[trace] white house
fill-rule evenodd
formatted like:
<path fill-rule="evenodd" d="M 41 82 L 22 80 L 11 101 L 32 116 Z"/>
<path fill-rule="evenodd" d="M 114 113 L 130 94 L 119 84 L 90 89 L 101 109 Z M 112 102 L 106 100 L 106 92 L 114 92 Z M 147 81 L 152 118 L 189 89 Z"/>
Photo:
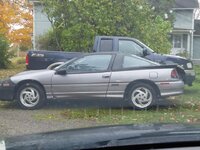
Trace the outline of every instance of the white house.
<path fill-rule="evenodd" d="M 193 46 L 194 44 L 193 51 L 193 60 L 196 64 L 200 64 L 200 20 L 195 20 L 194 24 L 194 28 L 195 32 L 194 33 L 194 43 Z"/>
<path fill-rule="evenodd" d="M 175 4 L 173 10 L 175 14 L 175 18 L 174 27 L 172 33 L 172 47 L 173 45 L 172 51 L 171 49 L 172 54 L 183 53 L 187 53 L 189 58 L 194 59 L 196 51 L 194 49 L 194 44 L 193 46 L 194 40 L 194 25 L 195 15 L 194 10 L 197 8 L 199 8 L 199 5 L 198 0 L 175 0 Z"/>
<path fill-rule="evenodd" d="M 29 2 L 33 3 L 33 38 L 32 36 L 33 42 L 33 48 L 35 51 L 36 47 L 36 38 L 41 35 L 48 31 L 51 27 L 51 23 L 49 21 L 46 13 L 44 12 L 43 11 L 43 7 L 39 1 L 40 0 L 29 0 Z"/>

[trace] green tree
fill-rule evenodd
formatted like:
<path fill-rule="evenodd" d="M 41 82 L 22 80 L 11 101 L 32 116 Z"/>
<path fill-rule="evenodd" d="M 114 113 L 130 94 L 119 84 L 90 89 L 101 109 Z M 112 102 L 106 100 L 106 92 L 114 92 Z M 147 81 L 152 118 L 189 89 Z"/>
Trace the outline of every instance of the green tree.
<path fill-rule="evenodd" d="M 8 51 L 9 46 L 6 38 L 1 35 L 0 36 L 0 69 L 5 68 L 8 66 L 9 61 L 8 57 L 9 59 L 9 55 L 7 49 Z"/>
<path fill-rule="evenodd" d="M 80 51 L 89 50 L 92 46 L 95 35 L 110 35 L 127 36 L 134 37 L 142 41 L 152 48 L 160 52 L 166 53 L 172 47 L 168 39 L 168 34 L 171 29 L 171 22 L 165 19 L 159 14 L 157 15 L 152 7 L 147 0 L 100 0 L 98 1 L 90 0 L 42 0 L 42 1 L 44 5 L 44 10 L 48 15 L 49 19 L 52 23 L 53 29 L 57 34 L 57 36 L 61 34 L 60 39 L 56 38 L 60 49 L 71 51 L 78 50 Z"/>
<path fill-rule="evenodd" d="M 39 36 L 39 37 L 36 38 L 36 49 L 49 50 L 59 50 L 60 46 L 59 48 L 57 45 L 55 34 L 53 30 L 50 30 L 44 34 Z"/>
<path fill-rule="evenodd" d="M 174 20 L 173 11 L 172 9 L 175 4 L 175 0 L 148 0 L 148 2 L 151 6 L 151 7 L 155 12 L 155 14 L 157 14 L 161 16 L 166 19 L 168 19 L 172 24 Z"/>

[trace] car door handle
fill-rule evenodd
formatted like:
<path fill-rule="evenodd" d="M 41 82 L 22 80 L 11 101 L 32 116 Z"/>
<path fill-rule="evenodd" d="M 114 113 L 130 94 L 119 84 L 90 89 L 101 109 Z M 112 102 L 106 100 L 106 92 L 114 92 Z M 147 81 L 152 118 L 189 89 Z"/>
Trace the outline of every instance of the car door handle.
<path fill-rule="evenodd" d="M 101 78 L 110 78 L 110 75 L 106 74 L 101 76 L 103 77 Z"/>

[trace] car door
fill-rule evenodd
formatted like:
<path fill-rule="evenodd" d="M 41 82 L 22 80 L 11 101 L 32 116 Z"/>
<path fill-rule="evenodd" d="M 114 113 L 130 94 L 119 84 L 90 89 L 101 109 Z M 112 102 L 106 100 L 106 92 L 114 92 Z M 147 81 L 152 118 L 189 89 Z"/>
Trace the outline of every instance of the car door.
<path fill-rule="evenodd" d="M 109 54 L 102 55 L 92 54 L 94 55 L 90 55 L 84 56 L 74 61 L 69 64 L 65 65 L 58 69 L 65 70 L 66 70 L 67 74 L 65 75 L 61 75 L 57 74 L 53 75 L 52 80 L 52 91 L 55 97 L 58 98 L 88 98 L 99 97 L 101 98 L 106 96 L 107 89 L 111 74 L 110 67 L 113 57 L 113 56 Z"/>

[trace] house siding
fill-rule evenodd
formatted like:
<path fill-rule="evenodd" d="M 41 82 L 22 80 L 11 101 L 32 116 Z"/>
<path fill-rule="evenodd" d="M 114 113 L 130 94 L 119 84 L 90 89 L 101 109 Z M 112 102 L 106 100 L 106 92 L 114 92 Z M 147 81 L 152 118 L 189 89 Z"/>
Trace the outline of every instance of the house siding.
<path fill-rule="evenodd" d="M 200 65 L 200 20 L 195 20 L 194 22 L 195 22 L 194 28 L 195 30 L 194 35 L 194 39 L 193 46 L 194 44 L 193 53 L 193 60 L 196 64 Z"/>
<path fill-rule="evenodd" d="M 34 20 L 33 29 L 34 27 L 33 35 L 34 39 L 33 44 L 34 49 L 36 49 L 36 41 L 38 37 L 38 36 L 42 35 L 48 31 L 51 27 L 51 23 L 50 22 L 48 19 L 47 15 L 43 12 L 43 8 L 41 4 L 40 6 L 40 3 L 34 3 L 33 12 L 34 10 Z"/>
<path fill-rule="evenodd" d="M 193 59 L 199 59 L 200 57 L 200 36 L 194 36 L 194 44 L 193 55 Z"/>
<path fill-rule="evenodd" d="M 174 9 L 175 14 L 175 18 L 173 30 L 172 35 L 173 36 L 181 35 L 182 37 L 181 43 L 181 47 L 175 47 L 173 46 L 172 50 L 171 48 L 171 53 L 177 55 L 175 54 L 183 53 L 187 52 L 187 57 L 191 59 L 194 59 L 193 45 L 193 41 L 194 25 L 194 9 Z M 174 42 L 176 41 L 172 41 L 172 45 Z"/>
<path fill-rule="evenodd" d="M 194 28 L 193 21 L 193 17 L 194 13 L 193 15 L 193 10 L 175 10 L 175 17 L 174 28 L 177 29 L 175 28 L 182 29 L 191 29 L 193 30 Z"/>

